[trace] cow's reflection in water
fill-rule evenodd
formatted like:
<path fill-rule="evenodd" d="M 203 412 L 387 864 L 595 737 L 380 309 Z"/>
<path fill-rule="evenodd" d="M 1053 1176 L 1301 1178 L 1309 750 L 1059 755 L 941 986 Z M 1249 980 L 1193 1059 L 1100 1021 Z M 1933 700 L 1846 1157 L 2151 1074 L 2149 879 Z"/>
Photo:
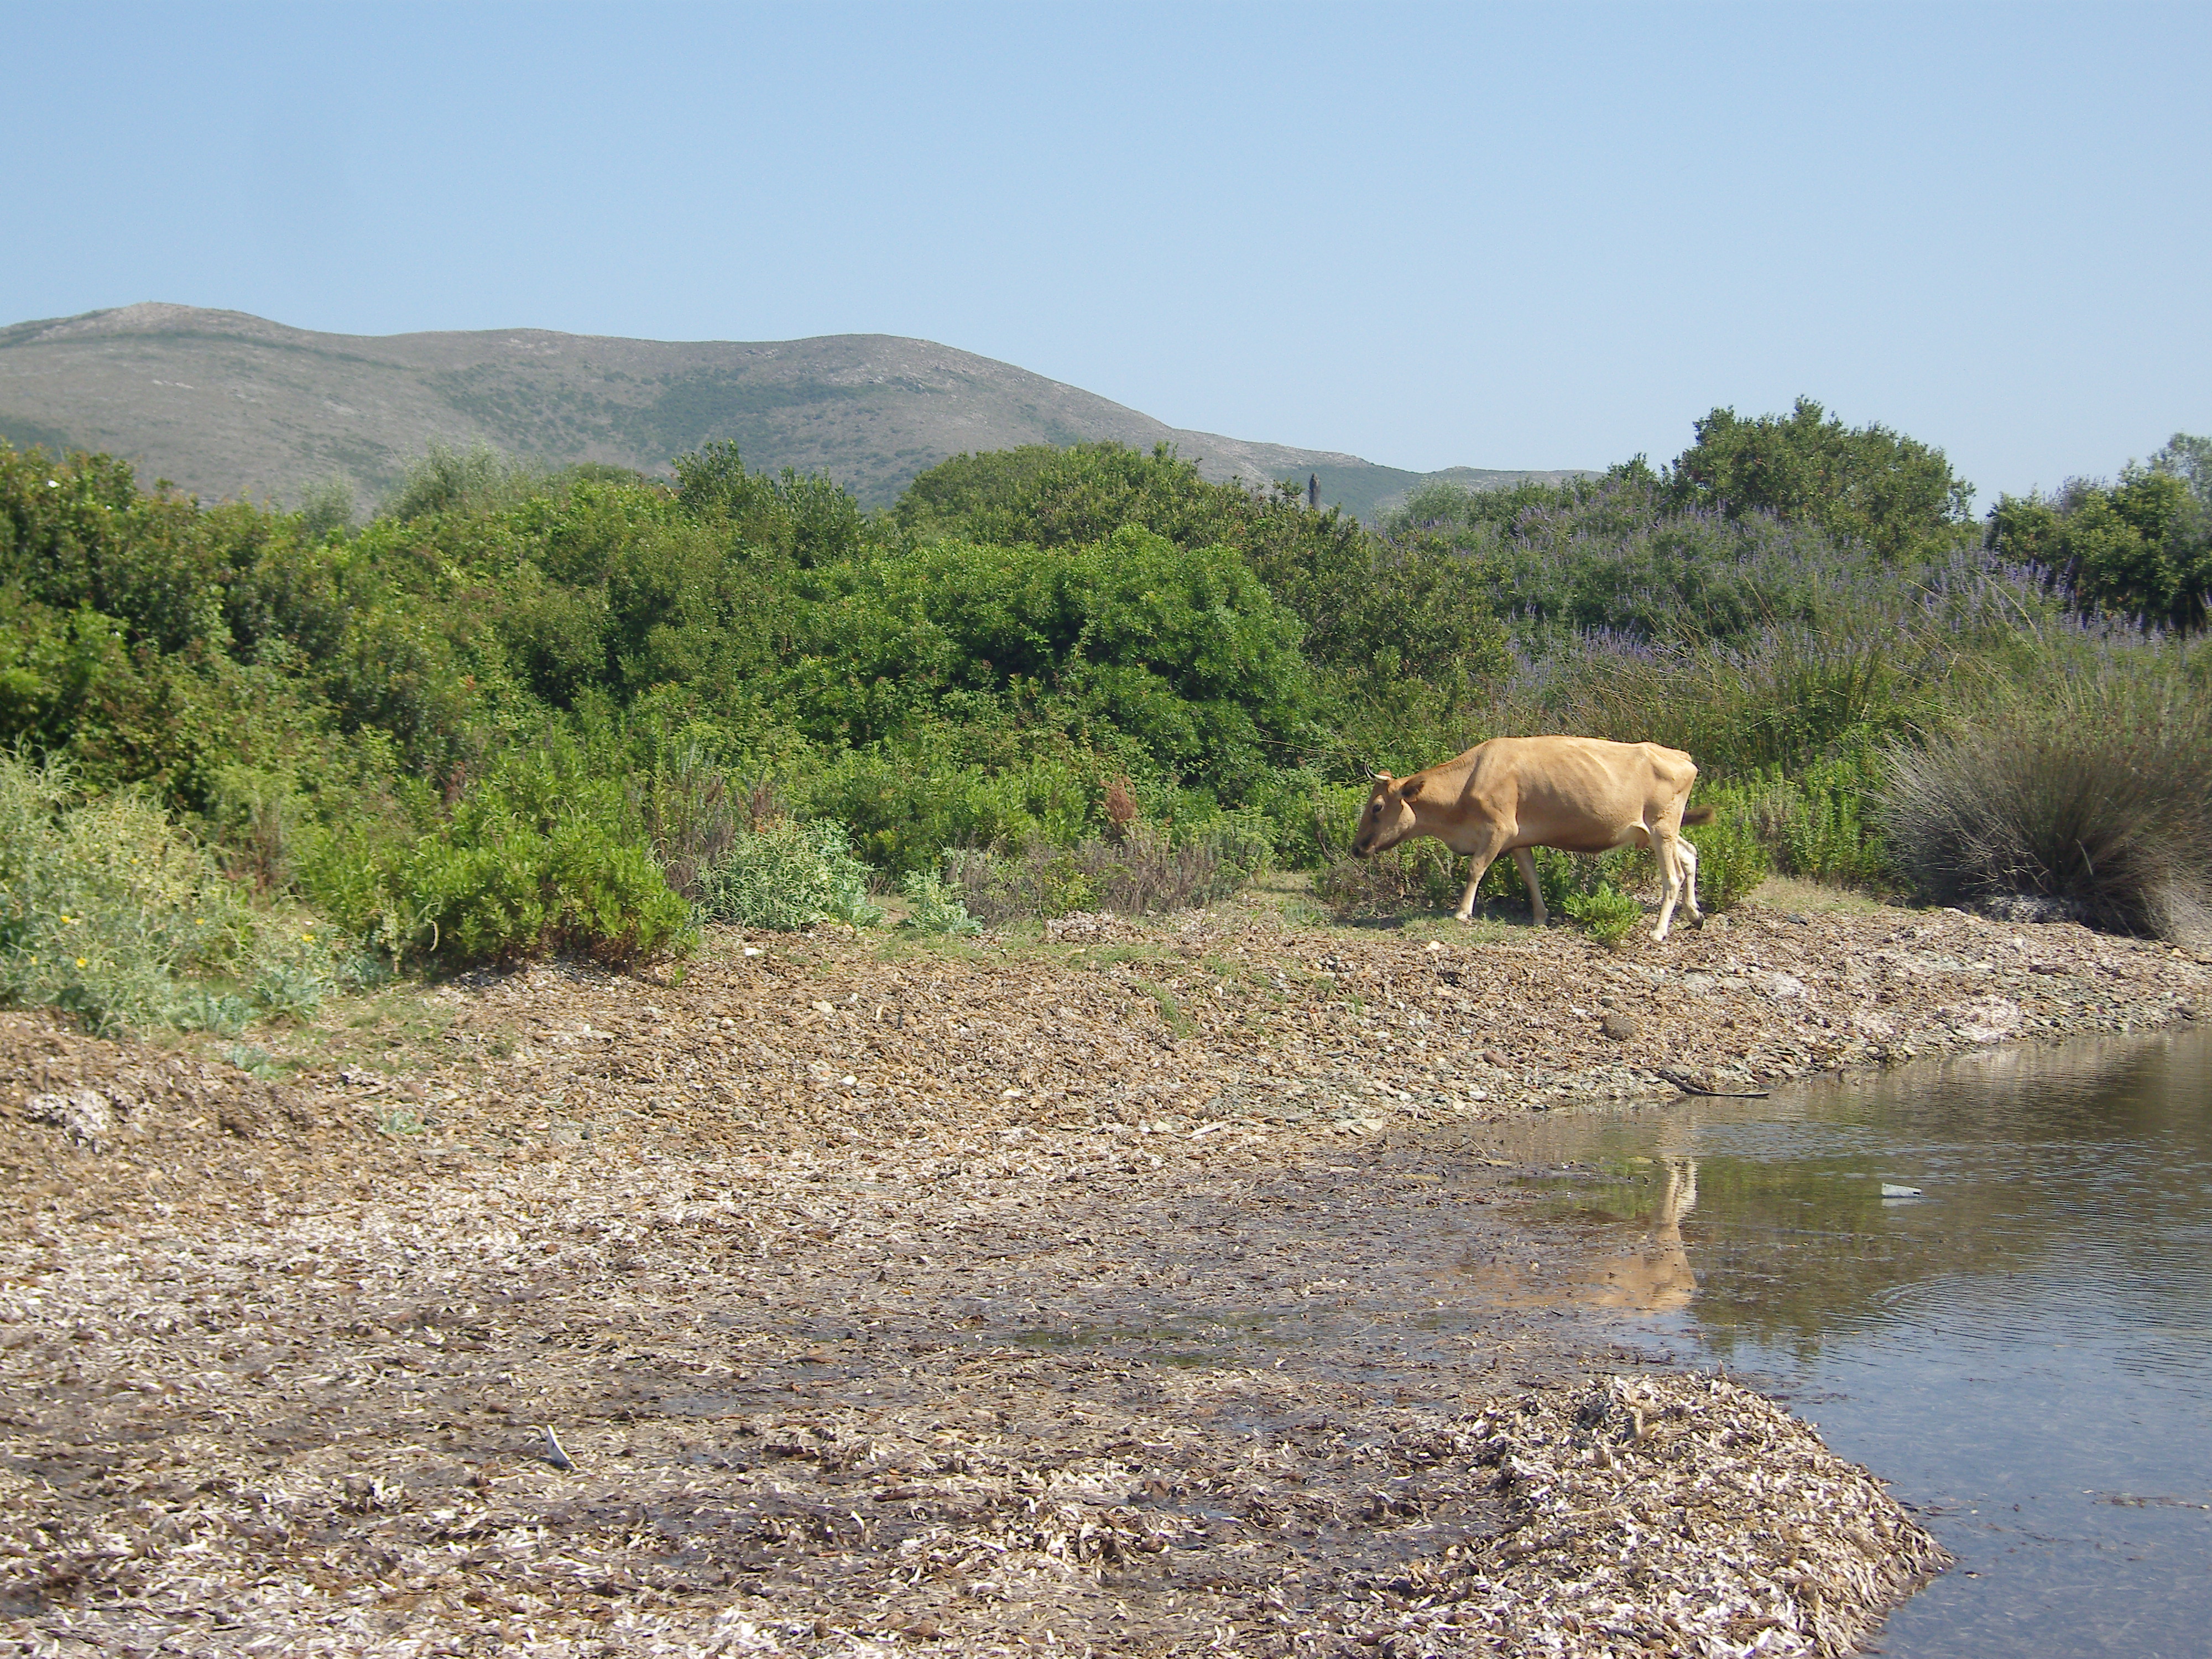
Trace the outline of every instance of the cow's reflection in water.
<path fill-rule="evenodd" d="M 1594 1263 L 1595 1304 L 1601 1308 L 1650 1313 L 1670 1312 L 1688 1305 L 1698 1286 L 1682 1239 L 1680 1222 L 1697 1203 L 1697 1162 L 1686 1158 L 1668 1158 L 1661 1167 L 1659 1197 L 1651 1230 L 1634 1249 L 1601 1258 Z"/>

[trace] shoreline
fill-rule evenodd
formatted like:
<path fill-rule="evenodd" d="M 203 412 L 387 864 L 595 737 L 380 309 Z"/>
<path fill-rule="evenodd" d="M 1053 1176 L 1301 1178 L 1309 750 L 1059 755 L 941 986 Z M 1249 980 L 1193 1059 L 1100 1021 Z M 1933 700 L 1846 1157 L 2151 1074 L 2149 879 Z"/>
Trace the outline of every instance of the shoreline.
<path fill-rule="evenodd" d="M 1489 1295 L 1468 1265 L 1529 1250 L 1534 1233 L 1503 1209 L 1514 1171 L 1429 1133 L 1565 1105 L 1673 1097 L 1660 1069 L 1723 1088 L 2212 1014 L 2206 967 L 2151 943 L 1936 912 L 1739 908 L 1723 924 L 1614 954 L 1571 932 L 1419 921 L 1388 931 L 1301 925 L 1265 896 L 1157 924 L 1073 917 L 1038 939 L 931 945 L 861 935 L 716 936 L 688 970 L 629 979 L 558 963 L 400 991 L 284 1038 L 289 1079 L 251 1075 L 197 1046 L 105 1043 L 36 1014 L 0 1014 L 0 1144 L 17 1195 L 1 1248 L 0 1385 L 18 1402 L 0 1439 L 0 1650 L 99 1650 L 179 1637 L 220 1653 L 277 1634 L 299 1651 L 368 1652 L 537 1643 L 545 1653 L 1004 1651 L 1029 1643 L 1121 1652 L 1489 1651 L 1520 1641 L 1595 1652 L 1653 1641 L 1837 1653 L 1942 1559 L 1874 1480 L 1758 1395 L 1653 1370 L 1538 1301 Z"/>

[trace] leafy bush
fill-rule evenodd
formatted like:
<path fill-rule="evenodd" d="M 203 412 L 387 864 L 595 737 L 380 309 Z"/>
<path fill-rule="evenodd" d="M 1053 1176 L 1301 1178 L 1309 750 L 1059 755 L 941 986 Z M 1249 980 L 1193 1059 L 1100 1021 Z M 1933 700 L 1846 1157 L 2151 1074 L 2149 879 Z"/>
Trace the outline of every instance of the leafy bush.
<path fill-rule="evenodd" d="M 547 489 L 547 474 L 478 442 L 465 452 L 434 438 L 386 504 L 386 510 L 393 519 L 410 520 L 431 514 L 480 512 L 509 507 Z M 347 505 L 349 519 L 352 501 L 349 492 Z"/>
<path fill-rule="evenodd" d="M 2000 695 L 1914 747 L 1897 748 L 1878 808 L 1900 868 L 1930 898 L 1954 902 L 2021 893 L 2071 900 L 2099 924 L 2176 939 L 2203 937 L 2212 927 L 2212 704 L 2201 688 L 2172 679 L 2110 674 Z"/>
<path fill-rule="evenodd" d="M 1578 854 L 1541 847 L 1530 849 L 1548 913 L 1577 915 L 1573 904 L 1607 892 L 1619 893 L 1645 878 L 1656 878 L 1650 856 L 1632 848 L 1617 848 L 1598 854 Z M 1516 862 L 1509 855 L 1495 861 L 1485 876 L 1483 893 L 1503 900 L 1510 909 L 1533 908 Z"/>
<path fill-rule="evenodd" d="M 1791 774 L 1778 767 L 1765 769 L 1731 794 L 1753 835 L 1768 848 L 1773 869 L 1784 874 L 1833 883 L 1866 886 L 1884 886 L 1893 878 L 1887 846 L 1879 827 L 1869 820 L 1868 805 L 1882 776 L 1878 753 L 1863 746 L 1841 756 L 1814 762 Z"/>
<path fill-rule="evenodd" d="M 251 907 L 151 802 L 130 793 L 78 802 L 66 768 L 0 752 L 0 1004 L 58 1006 L 101 1032 L 173 1025 L 234 1031 L 259 1012 L 307 1016 L 342 979 L 333 930 L 297 908 Z"/>
<path fill-rule="evenodd" d="M 555 740 L 534 750 L 509 754 L 462 796 L 449 817 L 418 841 L 368 896 L 375 909 L 354 920 L 362 933 L 380 933 L 393 953 L 415 949 L 457 964 L 574 950 L 618 965 L 681 948 L 688 942 L 689 906 L 668 884 L 621 783 L 591 773 L 581 750 Z"/>
<path fill-rule="evenodd" d="M 807 611 L 804 625 L 811 653 L 792 670 L 788 684 L 803 726 L 812 734 L 857 744 L 878 740 L 921 725 L 946 707 L 971 708 L 988 718 L 1048 701 L 1064 706 L 1072 719 L 1125 735 L 1159 768 L 1227 784 L 1266 769 L 1267 751 L 1303 736 L 1312 695 L 1297 619 L 1279 606 L 1233 548 L 1185 548 L 1133 526 L 1089 546 L 1044 548 L 933 542 L 845 567 L 838 599 Z"/>
<path fill-rule="evenodd" d="M 801 823 L 787 818 L 769 822 L 738 836 L 723 859 L 702 873 L 698 908 L 702 919 L 775 931 L 797 931 L 831 920 L 866 927 L 881 920 L 881 910 L 868 897 L 868 868 L 853 855 L 845 827 L 828 819 Z"/>
<path fill-rule="evenodd" d="M 1007 850 L 1036 843 L 1072 845 L 1091 824 L 1105 763 L 1038 733 L 1025 744 L 1001 729 L 975 727 L 956 732 L 933 722 L 921 722 L 902 738 L 830 758 L 794 787 L 794 797 L 806 812 L 848 824 L 856 851 L 874 865 L 895 872 L 933 871 L 947 846 L 981 847 Z"/>
<path fill-rule="evenodd" d="M 1724 911 L 1756 890 L 1771 872 L 1771 859 L 1766 846 L 1741 819 L 1732 802 L 1717 793 L 1717 817 L 1705 824 L 1685 829 L 1684 836 L 1696 849 L 1698 860 L 1698 893 L 1702 910 Z"/>
<path fill-rule="evenodd" d="M 2130 464 L 2115 484 L 2072 479 L 2054 496 L 2001 497 L 1989 520 L 1988 544 L 2002 556 L 2039 566 L 2086 607 L 2185 629 L 2203 624 L 2212 592 L 2212 441 L 2178 433 L 2147 466 Z"/>
<path fill-rule="evenodd" d="M 1567 915 L 1586 927 L 1595 939 L 1609 946 L 1618 946 L 1634 931 L 1643 915 L 1642 906 L 1632 897 L 1617 890 L 1608 883 L 1601 882 L 1593 892 L 1569 894 L 1562 902 L 1561 908 Z"/>
<path fill-rule="evenodd" d="M 952 459 L 916 477 L 895 508 L 896 523 L 916 538 L 1043 548 L 1103 543 L 1126 528 L 1138 528 L 1188 553 L 1227 549 L 1259 577 L 1278 604 L 1304 625 L 1305 656 L 1338 680 L 1381 685 L 1406 681 L 1430 683 L 1462 695 L 1503 662 L 1504 635 L 1484 594 L 1486 574 L 1447 545 L 1413 540 L 1380 542 L 1336 511 L 1310 512 L 1293 487 L 1260 492 L 1201 479 L 1195 465 L 1162 445 L 1148 453 L 1106 441 L 1058 449 L 1040 446 Z"/>
<path fill-rule="evenodd" d="M 954 889 L 928 872 L 910 872 L 902 883 L 902 892 L 911 908 L 904 924 L 923 933 L 957 935 L 981 932 L 981 925 L 971 916 Z"/>
<path fill-rule="evenodd" d="M 1668 483 L 1683 501 L 1719 505 L 1732 514 L 1757 510 L 1811 520 L 1839 540 L 1860 540 L 1889 559 L 1958 543 L 1968 521 L 1973 487 L 1954 475 L 1942 452 L 1879 425 L 1848 429 L 1814 401 L 1800 397 L 1790 415 L 1741 419 L 1730 409 L 1716 409 L 1695 424 L 1696 442 L 1670 468 Z"/>

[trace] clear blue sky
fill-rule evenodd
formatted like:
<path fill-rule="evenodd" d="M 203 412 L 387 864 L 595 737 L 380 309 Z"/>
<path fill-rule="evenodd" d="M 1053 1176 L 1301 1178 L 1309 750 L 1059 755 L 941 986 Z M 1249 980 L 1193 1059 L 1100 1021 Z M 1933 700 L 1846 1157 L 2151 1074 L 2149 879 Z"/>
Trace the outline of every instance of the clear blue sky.
<path fill-rule="evenodd" d="M 2179 429 L 2212 432 L 2212 7 L 1140 6 L 69 6 L 0 4 L 8 46 L 0 131 L 11 166 L 0 234 L 0 322 L 158 299 L 240 309 L 313 329 L 362 333 L 520 325 L 666 338 L 768 339 L 860 331 L 921 336 L 1022 365 L 1191 428 L 1360 453 L 1396 465 L 1567 466 L 1677 453 L 1706 409 L 1782 410 L 1797 392 L 1942 445 L 1989 503 L 1998 491 L 2112 471 Z"/>

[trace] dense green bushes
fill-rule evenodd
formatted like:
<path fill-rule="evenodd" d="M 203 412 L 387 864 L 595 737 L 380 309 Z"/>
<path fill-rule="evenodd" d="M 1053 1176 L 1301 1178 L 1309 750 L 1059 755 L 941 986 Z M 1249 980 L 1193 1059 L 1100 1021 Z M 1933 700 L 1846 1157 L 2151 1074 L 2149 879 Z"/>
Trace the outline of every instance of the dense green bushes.
<path fill-rule="evenodd" d="M 343 915 L 343 920 L 373 934 L 399 924 L 382 937 L 394 947 L 416 949 L 456 963 L 574 951 L 617 965 L 664 953 L 684 938 L 690 908 L 669 885 L 619 779 L 592 773 L 581 751 L 558 742 L 508 752 L 457 800 L 452 811 L 387 867 L 374 915 Z"/>
<path fill-rule="evenodd" d="M 1748 422 L 1718 410 L 1672 466 L 1496 492 L 1425 490 L 1376 532 L 1277 490 L 1210 484 L 1175 455 L 1097 445 L 958 457 L 922 475 L 891 513 L 872 516 L 826 479 L 749 472 L 727 444 L 679 459 L 673 485 L 600 467 L 550 473 L 489 453 L 434 453 L 368 525 L 329 490 L 299 514 L 141 492 L 120 462 L 0 448 L 0 738 L 71 780 L 15 810 L 48 828 L 15 867 L 13 998 L 65 1001 L 95 1019 L 183 1018 L 204 992 L 216 1019 L 311 1001 L 335 969 L 264 966 L 270 916 L 321 915 L 301 940 L 453 965 L 562 949 L 624 962 L 682 947 L 696 916 L 775 924 L 870 914 L 869 884 L 904 884 L 918 916 L 1170 904 L 1219 890 L 1261 862 L 1328 866 L 1331 820 L 1371 769 L 1413 771 L 1495 733 L 1575 731 L 1688 749 L 1722 820 L 1698 832 L 1706 895 L 1724 903 L 1764 871 L 1939 893 L 2074 879 L 1943 819 L 1942 776 L 1963 777 L 2008 686 L 2190 684 L 2206 659 L 2189 640 L 2081 613 L 2193 624 L 2203 580 L 2209 445 L 2183 437 L 2120 482 L 1998 505 L 1985 550 L 1964 545 L 1964 489 L 1938 452 L 1875 426 L 1850 430 L 1809 405 Z M 205 950 L 162 923 L 74 990 L 35 923 L 44 978 L 27 974 L 33 915 L 78 915 L 76 892 L 158 914 L 252 915 L 254 944 Z M 139 814 L 114 832 L 194 860 L 194 900 L 142 903 L 70 848 L 78 813 Z M 1323 880 L 1341 903 L 1449 905 L 1459 891 L 1452 861 L 1428 843 Z M 2118 925 L 2167 927 L 2186 884 L 2170 869 L 2097 906 Z M 1544 858 L 1553 906 L 1627 889 L 1637 871 Z"/>
<path fill-rule="evenodd" d="M 1990 515 L 1988 544 L 2000 554 L 2036 566 L 2065 586 L 2086 605 L 2145 621 L 2187 627 L 2202 626 L 2212 596 L 2212 440 L 2177 434 L 2146 466 L 2130 465 L 2115 485 L 2073 479 L 2052 496 L 2002 497 Z"/>
<path fill-rule="evenodd" d="M 1728 514 L 1764 513 L 1814 524 L 1837 542 L 1863 544 L 1884 559 L 1919 556 L 1964 543 L 1973 488 L 1954 475 L 1942 452 L 1875 424 L 1849 429 L 1814 401 L 1800 397 L 1790 415 L 1741 419 L 1732 409 L 1717 409 L 1695 424 L 1696 441 L 1668 471 L 1668 493 L 1681 505 L 1716 507 Z"/>

